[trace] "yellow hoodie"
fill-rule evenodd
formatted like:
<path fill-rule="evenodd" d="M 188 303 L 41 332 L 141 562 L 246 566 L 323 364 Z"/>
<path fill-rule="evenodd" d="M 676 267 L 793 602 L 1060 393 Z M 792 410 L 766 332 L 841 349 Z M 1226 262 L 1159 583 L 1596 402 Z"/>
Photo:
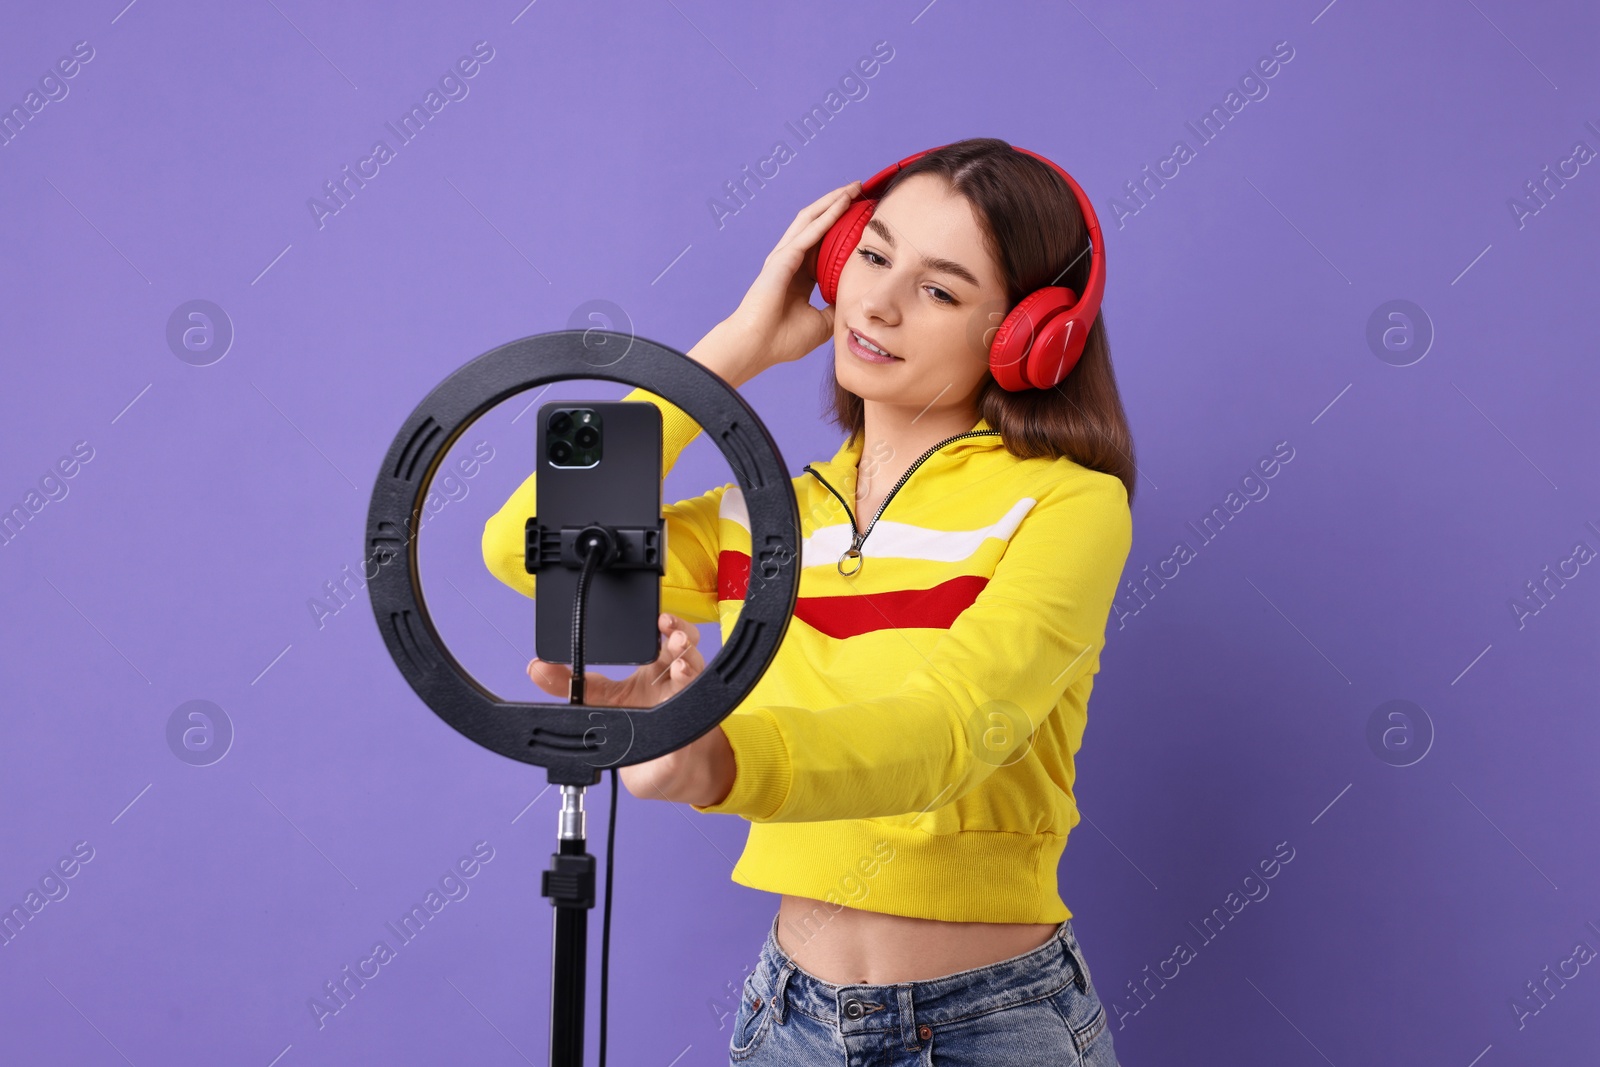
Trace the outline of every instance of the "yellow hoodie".
<path fill-rule="evenodd" d="M 695 811 L 738 814 L 752 824 L 731 880 L 749 887 L 883 913 L 953 921 L 1056 923 L 1072 916 L 1058 893 L 1057 867 L 1077 815 L 1074 766 L 1110 609 L 1131 544 L 1131 517 L 1122 481 L 1064 458 L 1017 459 L 984 419 L 965 434 L 949 438 L 920 456 L 873 516 L 852 516 L 862 443 L 846 441 L 829 461 L 809 464 L 794 482 L 802 526 L 801 576 L 795 614 L 772 665 L 745 701 L 721 722 L 736 757 L 736 780 L 724 801 Z M 665 507 L 667 562 L 661 609 L 697 623 L 720 622 L 724 642 L 738 619 L 749 576 L 750 527 L 740 488 L 732 483 Z M 523 567 L 524 521 L 534 510 L 536 475 L 530 475 L 484 528 L 484 562 L 501 581 L 531 598 L 535 582 Z M 653 402 L 663 411 L 663 477 L 701 428 L 685 412 L 659 396 L 637 388 L 622 399 Z"/>

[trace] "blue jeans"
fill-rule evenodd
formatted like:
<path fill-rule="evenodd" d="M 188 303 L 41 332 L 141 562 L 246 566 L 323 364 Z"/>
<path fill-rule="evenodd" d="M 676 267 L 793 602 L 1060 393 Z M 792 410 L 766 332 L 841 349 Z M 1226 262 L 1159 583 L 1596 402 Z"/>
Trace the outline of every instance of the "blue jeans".
<path fill-rule="evenodd" d="M 730 1041 L 730 1064 L 820 1067 L 970 1067 L 1032 1065 L 1071 1067 L 1116 1067 L 1112 1035 L 1069 920 L 1064 920 L 1046 944 L 1010 959 L 928 980 L 887 985 L 834 985 L 799 968 L 778 946 L 776 916 L 753 972 L 746 978 Z"/>

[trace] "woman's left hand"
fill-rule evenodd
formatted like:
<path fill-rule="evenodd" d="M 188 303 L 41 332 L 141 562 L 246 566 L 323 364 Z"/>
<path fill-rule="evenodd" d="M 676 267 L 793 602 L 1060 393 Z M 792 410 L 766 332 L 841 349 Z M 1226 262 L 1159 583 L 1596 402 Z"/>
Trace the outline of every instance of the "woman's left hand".
<path fill-rule="evenodd" d="M 631 794 L 642 799 L 658 799 L 703 806 L 719 803 L 727 797 L 735 779 L 735 761 L 732 748 L 721 726 L 717 725 L 688 745 L 656 759 L 621 768 L 620 772 L 624 784 Z"/>
<path fill-rule="evenodd" d="M 719 724 L 686 746 L 651 760 L 618 768 L 623 783 L 631 794 L 642 799 L 659 799 L 705 806 L 725 799 L 733 784 L 735 764 L 731 746 Z M 592 673 L 586 675 L 586 701 L 602 706 L 652 708 L 687 686 L 704 668 L 704 657 L 698 650 L 699 631 L 668 612 L 657 618 L 663 638 L 657 660 L 639 667 L 629 678 L 617 681 Z M 542 690 L 565 698 L 570 691 L 571 667 L 535 659 L 528 664 L 528 675 Z"/>

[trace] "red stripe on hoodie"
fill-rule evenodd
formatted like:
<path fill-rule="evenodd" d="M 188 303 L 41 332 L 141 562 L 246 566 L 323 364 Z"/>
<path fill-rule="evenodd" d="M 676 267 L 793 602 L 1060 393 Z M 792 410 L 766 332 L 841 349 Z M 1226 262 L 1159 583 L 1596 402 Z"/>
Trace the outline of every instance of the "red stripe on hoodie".
<path fill-rule="evenodd" d="M 900 590 L 833 596 L 798 596 L 794 615 L 830 638 L 841 639 L 888 628 L 947 628 L 972 603 L 990 580 L 982 575 L 964 575 L 946 581 L 927 589 Z M 718 565 L 718 596 L 720 600 L 743 600 L 747 593 L 750 562 L 749 554 L 732 550 L 721 550 Z"/>

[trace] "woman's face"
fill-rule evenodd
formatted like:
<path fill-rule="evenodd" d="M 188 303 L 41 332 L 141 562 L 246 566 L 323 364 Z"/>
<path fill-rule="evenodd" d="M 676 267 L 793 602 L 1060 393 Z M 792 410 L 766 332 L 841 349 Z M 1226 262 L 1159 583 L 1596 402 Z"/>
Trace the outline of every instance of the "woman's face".
<path fill-rule="evenodd" d="M 903 180 L 878 204 L 863 236 L 842 270 L 835 301 L 834 366 L 836 380 L 846 389 L 867 400 L 924 410 L 931 406 L 970 411 L 988 374 L 988 344 L 1008 308 L 999 270 L 985 246 L 980 225 L 970 204 L 937 175 L 919 174 Z M 875 362 L 861 355 L 860 338 L 897 357 L 888 362 Z"/>

